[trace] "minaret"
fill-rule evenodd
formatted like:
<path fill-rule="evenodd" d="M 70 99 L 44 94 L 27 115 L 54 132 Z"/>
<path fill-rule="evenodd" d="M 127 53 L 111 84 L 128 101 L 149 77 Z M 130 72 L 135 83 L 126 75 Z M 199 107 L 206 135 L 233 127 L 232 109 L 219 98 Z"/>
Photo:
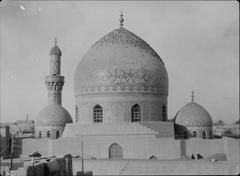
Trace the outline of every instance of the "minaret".
<path fill-rule="evenodd" d="M 61 105 L 62 101 L 62 90 L 64 83 L 64 76 L 62 76 L 60 75 L 61 67 L 61 57 L 62 53 L 60 49 L 57 45 L 57 40 L 55 37 L 55 44 L 50 51 L 50 75 L 45 77 L 45 83 L 47 87 L 48 91 L 48 104 L 57 104 Z"/>

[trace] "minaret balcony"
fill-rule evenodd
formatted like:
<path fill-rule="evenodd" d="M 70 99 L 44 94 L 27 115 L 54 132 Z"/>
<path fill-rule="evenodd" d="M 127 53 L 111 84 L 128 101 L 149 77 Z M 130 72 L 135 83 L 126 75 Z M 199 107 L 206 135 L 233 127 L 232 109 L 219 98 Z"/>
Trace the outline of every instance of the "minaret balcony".
<path fill-rule="evenodd" d="M 53 76 L 46 76 L 45 79 L 45 83 L 50 82 L 63 82 L 64 84 L 64 76 L 55 75 Z"/>

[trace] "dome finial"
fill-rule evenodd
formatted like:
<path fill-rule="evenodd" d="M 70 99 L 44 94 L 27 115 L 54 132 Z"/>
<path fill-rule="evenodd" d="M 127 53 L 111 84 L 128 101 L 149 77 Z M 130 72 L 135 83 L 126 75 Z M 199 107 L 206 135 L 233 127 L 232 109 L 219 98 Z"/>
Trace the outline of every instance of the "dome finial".
<path fill-rule="evenodd" d="M 123 21 L 124 23 L 123 14 L 121 10 L 121 12 L 119 21 L 120 23 L 120 27 L 123 27 Z"/>
<path fill-rule="evenodd" d="M 191 98 L 192 102 L 194 102 L 194 91 L 192 89 L 192 93 Z"/>
<path fill-rule="evenodd" d="M 55 37 L 55 46 L 57 46 L 57 37 Z"/>

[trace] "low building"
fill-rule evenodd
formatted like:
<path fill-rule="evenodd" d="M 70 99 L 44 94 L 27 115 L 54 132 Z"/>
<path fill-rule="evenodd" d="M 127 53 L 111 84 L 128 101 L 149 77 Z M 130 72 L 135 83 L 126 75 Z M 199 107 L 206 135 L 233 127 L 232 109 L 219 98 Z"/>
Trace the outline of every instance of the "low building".
<path fill-rule="evenodd" d="M 0 147 L 1 154 L 0 156 L 4 158 L 6 158 L 10 156 L 10 149 L 11 145 L 10 147 L 11 140 L 10 125 L 11 124 L 0 124 L 0 141 L 1 139 L 0 144 L 1 144 Z"/>

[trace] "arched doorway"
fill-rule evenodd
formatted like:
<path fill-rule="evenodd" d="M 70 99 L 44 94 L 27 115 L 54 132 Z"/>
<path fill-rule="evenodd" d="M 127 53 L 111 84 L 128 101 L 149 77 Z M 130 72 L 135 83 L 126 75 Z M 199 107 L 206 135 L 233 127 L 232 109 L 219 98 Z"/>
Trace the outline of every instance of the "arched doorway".
<path fill-rule="evenodd" d="M 123 151 L 122 147 L 118 144 L 117 143 L 113 143 L 109 148 L 109 158 L 113 158 L 118 159 L 123 157 Z"/>
<path fill-rule="evenodd" d="M 137 122 L 141 121 L 141 110 L 139 105 L 138 104 L 134 104 L 136 105 L 132 106 L 131 111 L 131 121 L 133 122 Z"/>

